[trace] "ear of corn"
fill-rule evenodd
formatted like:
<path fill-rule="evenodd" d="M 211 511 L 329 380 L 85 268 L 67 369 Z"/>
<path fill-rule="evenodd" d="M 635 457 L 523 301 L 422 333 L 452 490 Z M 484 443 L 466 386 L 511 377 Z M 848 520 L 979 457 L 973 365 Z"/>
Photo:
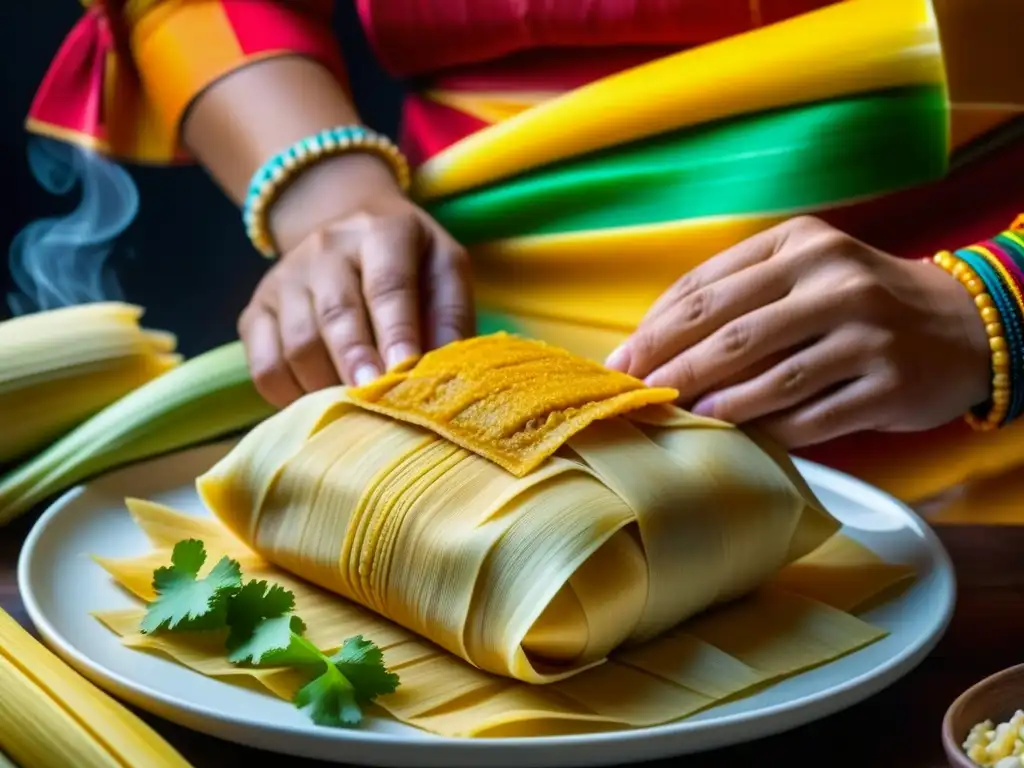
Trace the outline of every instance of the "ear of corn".
<path fill-rule="evenodd" d="M 242 346 L 235 342 L 193 358 L 125 395 L 78 426 L 37 455 L 0 478 L 0 525 L 11 520 L 37 503 L 92 475 L 129 463 L 223 436 L 257 423 L 274 411 L 253 388 Z"/>
<path fill-rule="evenodd" d="M 0 766 L 14 764 L 28 768 L 187 768 L 189 764 L 153 730 L 135 715 L 79 675 L 33 638 L 8 615 L 0 610 Z"/>
<path fill-rule="evenodd" d="M 172 334 L 143 330 L 139 325 L 142 309 L 133 305 L 111 302 L 89 304 L 33 314 L 0 322 L 0 451 L 0 465 L 12 462 L 39 449 L 112 402 L 177 365 L 181 358 L 174 353 L 176 340 Z"/>

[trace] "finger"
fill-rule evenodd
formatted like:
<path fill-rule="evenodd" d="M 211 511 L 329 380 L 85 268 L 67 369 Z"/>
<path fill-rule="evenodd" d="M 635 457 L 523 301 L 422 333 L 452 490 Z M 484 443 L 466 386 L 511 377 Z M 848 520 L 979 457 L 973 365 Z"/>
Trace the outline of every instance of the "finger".
<path fill-rule="evenodd" d="M 419 285 L 419 269 L 421 242 L 421 231 L 415 222 L 375 230 L 367 236 L 362 249 L 362 289 L 376 339 L 378 350 L 389 369 L 408 358 L 421 352 Z"/>
<path fill-rule="evenodd" d="M 692 409 L 697 415 L 710 416 L 736 425 L 785 411 L 820 396 L 824 391 L 842 383 L 854 380 L 865 372 L 866 361 L 853 331 L 844 331 L 826 336 L 820 341 L 791 355 L 768 370 L 741 383 L 724 388 L 701 399 Z"/>
<path fill-rule="evenodd" d="M 716 332 L 731 321 L 751 313 L 782 298 L 792 289 L 793 277 L 779 265 L 765 264 L 756 266 L 703 288 L 663 312 L 649 323 L 639 327 L 627 343 L 630 356 L 629 374 L 638 378 L 645 378 L 667 362 Z"/>
<path fill-rule="evenodd" d="M 781 249 L 787 238 L 793 224 L 787 222 L 762 231 L 711 257 L 684 275 L 652 305 L 642 322 L 659 317 L 668 307 L 710 285 L 758 264 L 766 261 Z"/>
<path fill-rule="evenodd" d="M 361 386 L 381 375 L 383 366 L 375 344 L 359 283 L 359 278 L 354 259 L 339 253 L 328 252 L 315 262 L 309 286 L 313 296 L 313 304 L 320 332 L 336 370 L 346 385 Z"/>
<path fill-rule="evenodd" d="M 801 347 L 780 350 L 768 355 L 745 366 L 734 374 L 726 377 L 719 383 L 718 388 L 720 390 L 740 384 L 759 376 L 790 357 L 800 351 Z"/>
<path fill-rule="evenodd" d="M 445 233 L 437 233 L 426 267 L 424 276 L 425 332 L 427 346 L 432 349 L 473 335 L 475 331 L 475 320 L 471 289 L 470 261 L 467 252 Z"/>
<path fill-rule="evenodd" d="M 283 408 L 304 394 L 304 390 L 294 378 L 284 357 L 279 337 L 277 319 L 270 308 L 260 306 L 246 311 L 239 323 L 239 332 L 246 354 L 248 366 L 256 389 L 263 398 L 276 407 Z"/>
<path fill-rule="evenodd" d="M 881 406 L 887 391 L 885 384 L 879 376 L 869 375 L 857 379 L 849 384 L 784 414 L 768 418 L 758 424 L 763 431 L 788 448 L 793 449 L 822 443 L 852 433 L 876 428 L 884 416 Z"/>
<path fill-rule="evenodd" d="M 281 287 L 278 295 L 277 310 L 278 326 L 283 355 L 295 380 L 308 393 L 339 384 L 340 379 L 322 337 L 314 305 L 313 297 L 306 288 L 295 285 Z"/>
<path fill-rule="evenodd" d="M 669 386 L 678 389 L 681 402 L 690 402 L 698 396 L 722 385 L 724 381 L 772 353 L 807 343 L 826 332 L 831 321 L 822 308 L 822 300 L 817 296 L 791 294 L 785 298 L 741 315 L 727 323 L 693 346 L 684 350 L 655 370 L 645 380 L 651 386 Z"/>

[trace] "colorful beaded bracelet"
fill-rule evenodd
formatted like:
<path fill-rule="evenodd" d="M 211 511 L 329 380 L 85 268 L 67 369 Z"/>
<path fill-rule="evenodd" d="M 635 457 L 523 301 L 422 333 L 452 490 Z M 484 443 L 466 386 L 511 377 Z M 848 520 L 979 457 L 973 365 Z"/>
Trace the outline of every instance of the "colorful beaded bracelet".
<path fill-rule="evenodd" d="M 268 214 L 271 207 L 285 189 L 300 176 L 303 171 L 322 160 L 350 152 L 366 152 L 376 155 L 389 164 L 402 190 L 408 191 L 411 181 L 409 165 L 403 154 L 387 137 L 361 126 L 343 126 L 326 130 L 299 141 L 275 155 L 256 171 L 250 183 L 243 209 L 243 219 L 247 234 L 254 247 L 267 258 L 275 256 L 275 248 L 268 224 Z"/>
<path fill-rule="evenodd" d="M 966 418 L 971 426 L 979 430 L 990 430 L 999 426 L 1007 415 L 1011 397 L 1010 362 L 1001 314 L 981 277 L 967 262 L 947 251 L 942 251 L 934 256 L 934 263 L 956 278 L 972 297 L 985 325 L 992 356 L 992 390 L 987 414 L 981 417 L 976 413 L 967 413 Z"/>
<path fill-rule="evenodd" d="M 1010 392 L 1003 417 L 998 426 L 1004 425 L 1019 416 L 1024 406 L 1024 390 L 1021 386 L 1024 381 L 1024 311 L 1006 281 L 1007 276 L 999 271 L 989 258 L 989 254 L 976 246 L 956 251 L 956 256 L 964 260 L 978 275 L 985 286 L 999 315 L 1003 333 L 1004 344 L 993 347 L 993 352 L 1005 352 L 1008 359 L 1009 388 Z"/>

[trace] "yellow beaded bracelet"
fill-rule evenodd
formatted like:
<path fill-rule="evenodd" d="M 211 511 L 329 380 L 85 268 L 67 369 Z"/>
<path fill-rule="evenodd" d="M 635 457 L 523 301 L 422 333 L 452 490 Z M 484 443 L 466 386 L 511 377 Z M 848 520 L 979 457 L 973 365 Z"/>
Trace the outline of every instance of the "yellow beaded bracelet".
<path fill-rule="evenodd" d="M 288 185 L 294 181 L 304 170 L 324 159 L 351 152 L 365 152 L 373 154 L 382 159 L 390 166 L 402 190 L 407 192 L 411 183 L 411 174 L 408 162 L 399 149 L 386 137 L 361 126 L 346 126 L 327 130 L 298 142 L 270 159 L 253 175 L 243 209 L 243 219 L 249 239 L 260 253 L 268 258 L 275 256 L 275 248 L 268 224 L 268 214 L 271 207 Z"/>
<path fill-rule="evenodd" d="M 934 256 L 933 262 L 957 279 L 972 297 L 985 325 L 992 357 L 992 405 L 987 415 L 982 419 L 970 412 L 964 417 L 975 430 L 989 431 L 998 427 L 1005 418 L 1010 405 L 1011 393 L 1010 359 L 1001 316 L 979 275 L 965 262 L 948 251 L 942 251 Z"/>

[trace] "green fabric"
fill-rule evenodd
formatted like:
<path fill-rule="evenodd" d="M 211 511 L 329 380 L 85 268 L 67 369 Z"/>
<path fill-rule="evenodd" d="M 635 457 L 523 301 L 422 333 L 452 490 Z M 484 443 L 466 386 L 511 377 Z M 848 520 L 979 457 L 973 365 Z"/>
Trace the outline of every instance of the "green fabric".
<path fill-rule="evenodd" d="M 894 191 L 944 177 L 948 164 L 948 109 L 943 88 L 930 86 L 888 90 L 757 114 L 677 132 L 540 169 L 487 188 L 474 190 L 431 206 L 431 213 L 460 241 L 468 244 L 501 238 L 609 228 L 719 215 L 776 212 L 816 206 Z"/>
<path fill-rule="evenodd" d="M 476 314 L 476 331 L 477 335 L 488 335 L 504 331 L 510 334 L 522 335 L 520 327 L 514 318 L 496 311 L 490 310 L 486 310 L 478 308 Z"/>

